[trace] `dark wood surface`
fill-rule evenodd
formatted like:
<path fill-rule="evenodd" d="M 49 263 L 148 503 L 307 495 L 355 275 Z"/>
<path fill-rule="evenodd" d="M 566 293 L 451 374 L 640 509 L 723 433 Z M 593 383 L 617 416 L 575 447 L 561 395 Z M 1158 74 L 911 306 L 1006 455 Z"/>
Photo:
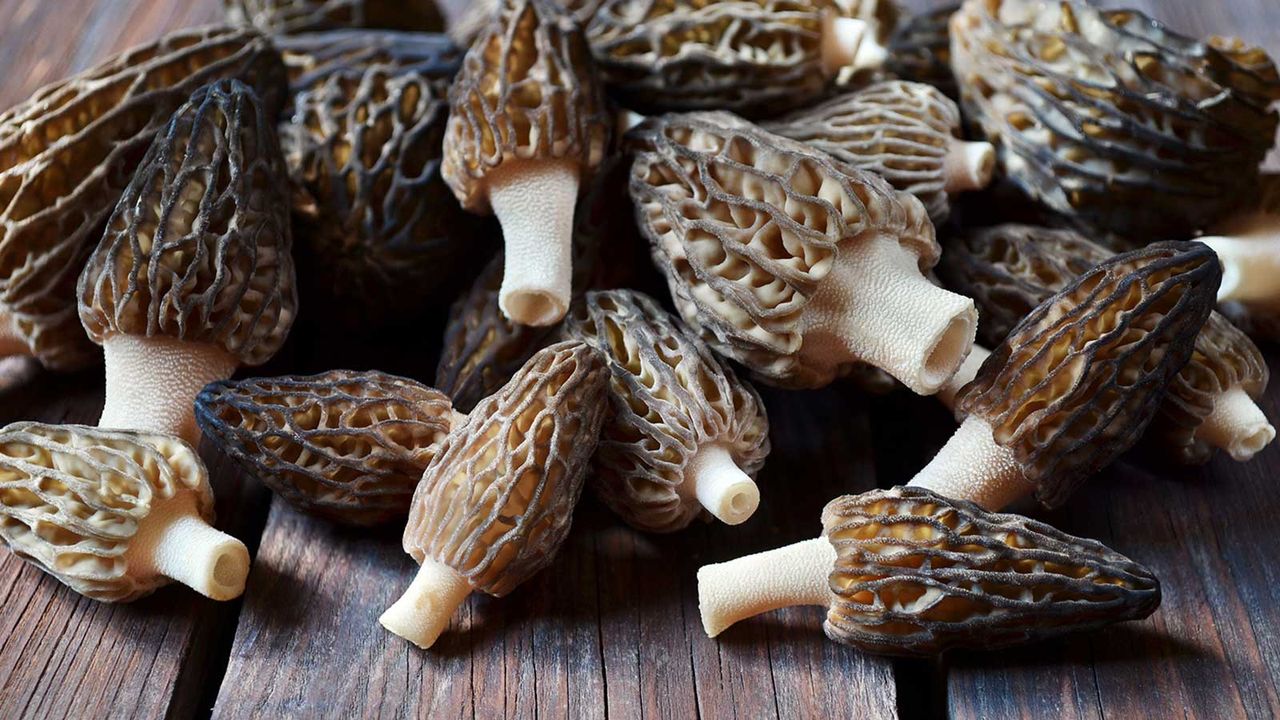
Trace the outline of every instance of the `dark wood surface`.
<path fill-rule="evenodd" d="M 843 386 L 815 393 L 766 392 L 776 446 L 762 478 L 763 510 L 741 528 L 699 527 L 673 537 L 648 537 L 621 527 L 593 501 L 585 501 L 565 548 L 553 566 L 505 599 L 471 597 L 432 653 L 420 652 L 381 630 L 375 619 L 409 582 L 415 565 L 399 548 L 398 533 L 342 530 L 296 513 L 203 447 L 219 501 L 219 526 L 247 541 L 256 556 L 245 599 L 220 605 L 173 586 L 133 605 L 111 606 L 84 600 L 6 553 L 0 564 L 0 717 L 346 717 L 860 717 L 1270 717 L 1280 714 L 1280 612 L 1276 483 L 1280 474 L 1280 452 L 1274 445 L 1248 466 L 1219 460 L 1200 470 L 1158 468 L 1134 457 L 1100 476 L 1066 508 L 1045 518 L 1073 533 L 1095 537 L 1152 566 L 1164 581 L 1164 605 L 1149 621 L 1001 655 L 959 654 L 938 662 L 882 660 L 824 641 L 818 609 L 793 609 L 742 623 L 714 642 L 702 635 L 693 578 L 698 566 L 815 535 L 821 506 L 833 495 L 906 481 L 945 440 L 954 425 L 935 402 L 901 393 L 875 399 Z M 7 107 L 37 88 L 165 30 L 215 19 L 217 0 L 0 0 L 0 107 Z M 1149 7 L 1175 28 L 1243 36 L 1280 53 L 1280 4 L 1274 0 L 1160 1 L 1117 3 Z M 39 373 L 26 386 L 0 395 L 0 421 L 94 422 L 101 404 L 100 376 L 92 372 L 66 378 Z M 350 341 L 337 349 L 303 335 L 264 373 L 384 365 L 387 345 Z M 431 359 L 401 354 L 386 369 L 430 380 Z M 1280 390 L 1272 389 L 1264 406 L 1274 418 L 1280 410 Z"/>

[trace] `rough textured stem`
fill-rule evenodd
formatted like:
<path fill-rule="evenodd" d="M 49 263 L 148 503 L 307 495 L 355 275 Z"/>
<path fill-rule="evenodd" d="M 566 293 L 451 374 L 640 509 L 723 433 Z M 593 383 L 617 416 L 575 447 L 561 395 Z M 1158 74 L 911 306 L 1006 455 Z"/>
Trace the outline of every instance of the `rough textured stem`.
<path fill-rule="evenodd" d="M 210 526 L 196 511 L 194 500 L 189 493 L 181 493 L 177 497 L 159 502 L 141 522 L 126 554 L 131 572 L 150 572 L 168 577 L 193 589 L 209 598 L 222 601 L 234 599 L 243 593 L 250 566 L 250 557 L 247 549 L 241 541 Z"/>
<path fill-rule="evenodd" d="M 779 608 L 801 605 L 828 606 L 830 593 L 828 577 L 836 561 L 836 550 L 824 536 L 780 548 L 700 568 L 697 575 L 700 612 L 704 629 L 709 637 L 714 637 L 738 621 Z"/>
<path fill-rule="evenodd" d="M 996 156 L 994 148 L 989 142 L 971 142 L 953 139 L 944 160 L 945 190 L 949 195 L 985 188 L 990 184 L 994 172 Z"/>
<path fill-rule="evenodd" d="M 488 192 L 491 205 L 502 226 L 505 244 L 504 276 L 499 295 L 499 304 L 503 313 L 515 323 L 536 326 L 548 326 L 560 321 L 567 310 L 570 296 L 572 227 L 580 176 L 575 162 L 564 160 L 526 160 L 506 163 L 489 175 Z"/>
<path fill-rule="evenodd" d="M 1276 431 L 1255 401 L 1241 387 L 1233 387 L 1214 399 L 1214 408 L 1196 431 L 1197 437 L 1229 453 L 1234 460 L 1242 462 L 1249 460 L 1276 438 Z"/>
<path fill-rule="evenodd" d="M 472 587 L 466 580 L 451 568 L 431 558 L 426 558 L 408 589 L 380 618 L 379 622 L 388 630 L 424 649 L 430 648 L 446 628 L 453 614 L 471 592 Z"/>
<path fill-rule="evenodd" d="M 686 477 L 681 489 L 694 494 L 699 502 L 707 511 L 726 524 L 737 525 L 749 519 L 758 507 L 760 498 L 758 488 L 753 480 L 737 466 L 728 450 L 717 442 L 702 446 L 691 458 L 686 467 Z"/>
<path fill-rule="evenodd" d="M 223 349 L 207 344 L 186 342 L 166 337 L 147 337 L 117 334 L 107 337 L 103 345 L 106 371 L 106 398 L 99 426 L 108 429 L 140 430 L 178 436 L 195 446 L 199 443 L 200 433 L 193 416 L 194 398 L 207 383 L 230 378 L 237 366 L 237 360 Z"/>
<path fill-rule="evenodd" d="M 18 330 L 15 318 L 6 310 L 0 309 L 0 357 L 6 357 L 31 354 L 30 348 L 22 333 Z"/>
<path fill-rule="evenodd" d="M 932 285 L 920 272 L 917 257 L 894 238 L 877 236 L 853 241 L 850 247 L 842 249 L 833 269 L 806 311 L 804 351 L 815 363 L 838 363 L 859 360 L 883 369 L 918 394 L 935 394 L 953 375 L 971 349 L 976 333 L 977 313 L 973 300 Z"/>
<path fill-rule="evenodd" d="M 1197 238 L 1216 252 L 1224 269 L 1218 295 L 1219 302 L 1234 301 L 1280 309 L 1280 216 L 1256 214 L 1223 229 L 1229 231 L 1230 235 Z"/>
<path fill-rule="evenodd" d="M 888 56 L 886 48 L 878 42 L 874 27 L 861 19 L 840 17 L 836 16 L 834 12 L 829 12 L 824 19 L 824 28 L 822 42 L 822 60 L 824 68 L 828 75 L 834 76 L 842 67 L 851 66 L 856 70 L 876 68 L 883 66 Z"/>
<path fill-rule="evenodd" d="M 960 390 L 974 379 L 979 369 L 990 355 L 990 351 L 979 345 L 975 344 L 966 358 L 956 372 L 937 393 L 936 397 L 950 410 L 954 410 L 956 398 Z"/>
<path fill-rule="evenodd" d="M 962 424 L 929 464 L 918 473 L 908 485 L 922 487 L 953 499 L 971 501 L 988 510 L 997 511 L 1033 492 L 1035 487 L 1025 477 L 1011 451 L 995 443 L 990 425 L 985 420 L 971 415 Z"/>

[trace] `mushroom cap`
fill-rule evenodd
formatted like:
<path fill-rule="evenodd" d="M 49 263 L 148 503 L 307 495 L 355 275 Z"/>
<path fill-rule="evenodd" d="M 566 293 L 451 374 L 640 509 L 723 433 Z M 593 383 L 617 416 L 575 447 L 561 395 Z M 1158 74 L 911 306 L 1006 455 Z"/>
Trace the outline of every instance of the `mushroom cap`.
<path fill-rule="evenodd" d="M 891 74 L 908 81 L 926 83 L 933 86 L 953 100 L 959 99 L 959 91 L 951 65 L 950 37 L 949 24 L 951 16 L 960 9 L 958 1 L 927 12 L 913 15 L 898 27 L 888 42 L 888 58 L 885 69 Z"/>
<path fill-rule="evenodd" d="M 208 522 L 213 520 L 213 500 L 205 467 L 191 446 L 175 437 L 128 431 L 102 430 L 95 427 L 18 422 L 0 430 L 0 535 L 14 552 L 79 593 L 101 601 L 124 602 L 139 598 L 170 582 L 166 576 L 149 573 L 131 574 L 126 552 L 141 523 L 157 503 L 184 493 L 193 494 L 198 514 Z"/>
<path fill-rule="evenodd" d="M 132 49 L 78 75 L 39 89 L 30 99 L 0 114 L 0 185 L 7 200 L 0 204 L 0 305 L 15 317 L 35 356 L 50 369 L 72 369 L 88 364 L 101 355 L 78 326 L 76 311 L 76 279 L 97 242 L 103 226 L 150 143 L 168 122 L 171 115 L 197 88 L 220 78 L 237 77 L 257 87 L 277 109 L 284 82 L 280 60 L 267 40 L 251 30 L 212 27 L 176 31 L 155 42 Z"/>
<path fill-rule="evenodd" d="M 878 234 L 895 238 L 917 256 L 922 272 L 936 264 L 940 251 L 923 205 L 912 195 L 894 190 L 882 178 L 844 164 L 807 145 L 772 134 L 730 113 L 713 112 L 653 117 L 632 133 L 637 149 L 630 186 L 638 224 L 652 245 L 655 261 L 665 273 L 679 313 L 718 353 L 743 363 L 766 383 L 801 387 L 823 386 L 853 366 L 830 369 L 808 357 L 801 318 L 842 249 Z"/>
<path fill-rule="evenodd" d="M 294 34 L 274 37 L 273 42 L 281 53 L 288 77 L 291 92 L 297 93 L 320 86 L 333 74 L 348 74 L 356 70 L 377 65 L 416 69 L 432 79 L 451 77 L 460 68 L 463 51 L 444 35 L 428 33 L 365 29 L 350 29 Z"/>
<path fill-rule="evenodd" d="M 79 283 L 80 319 L 92 339 L 100 344 L 112 333 L 167 337 L 221 347 L 247 365 L 263 364 L 280 348 L 295 318 L 297 302 L 287 203 L 283 196 L 286 175 L 275 132 L 274 115 L 265 110 L 250 87 L 232 79 L 201 88 L 180 108 L 147 153 L 109 221 L 106 234 L 84 268 Z"/>
<path fill-rule="evenodd" d="M 725 448 L 741 471 L 754 478 L 770 451 L 768 419 L 760 395 L 713 354 L 710 348 L 648 296 L 631 290 L 589 292 L 565 320 L 564 335 L 581 340 L 604 354 L 610 373 L 611 412 L 605 420 L 590 479 L 600 499 L 633 527 L 651 532 L 670 532 L 684 528 L 697 518 L 709 515 L 691 492 L 681 492 L 690 460 L 700 448 L 715 443 Z"/>
<path fill-rule="evenodd" d="M 1034 0 L 967 0 L 952 21 L 952 61 L 967 116 L 979 125 L 996 148 L 1007 176 L 1030 197 L 1094 230 L 1108 230 L 1138 241 L 1185 236 L 1218 220 L 1248 198 L 1258 176 L 1258 167 L 1275 141 L 1278 115 L 1268 107 L 1280 97 L 1280 74 L 1263 49 L 1220 38 L 1201 41 L 1179 35 L 1136 10 L 1101 10 L 1081 3 Z"/>
<path fill-rule="evenodd" d="M 822 64 L 823 14 L 837 11 L 833 0 L 799 3 L 788 0 L 734 0 L 725 2 L 604 0 L 586 29 L 591 49 L 607 88 L 623 105 L 646 114 L 680 111 L 723 109 L 749 116 L 773 114 L 806 104 L 824 93 L 828 79 Z"/>
<path fill-rule="evenodd" d="M 483 400 L 470 415 L 466 423 L 446 437 L 418 485 L 403 538 L 404 550 L 421 564 L 427 556 L 450 567 L 476 589 L 500 598 L 551 562 L 566 537 L 605 412 L 608 373 L 598 353 L 579 341 L 557 343 L 538 352 L 498 393 Z"/>
<path fill-rule="evenodd" d="M 486 179 L 490 172 L 505 162 L 534 159 L 564 159 L 576 162 L 582 181 L 592 177 L 605 156 L 613 124 L 594 73 L 589 49 L 577 23 L 550 0 L 505 0 L 473 43 L 449 93 L 450 111 L 442 175 L 464 207 L 473 212 L 487 214 L 490 210 Z"/>
<path fill-rule="evenodd" d="M 406 517 L 415 487 L 452 424 L 452 407 L 448 396 L 414 381 L 378 372 L 336 370 L 317 375 L 223 381 L 208 385 L 195 400 L 195 415 L 206 438 L 293 506 L 334 522 L 352 525 L 376 525 Z"/>
<path fill-rule="evenodd" d="M 228 19 L 231 23 L 252 25 L 266 33 L 283 34 L 345 28 L 383 28 L 411 31 L 440 31 L 443 27 L 443 20 L 434 0 L 223 0 Z"/>
<path fill-rule="evenodd" d="M 923 202 L 934 224 L 945 221 L 951 211 L 946 189 L 945 162 L 952 144 L 960 134 L 960 113 L 954 102 L 930 85 L 895 80 L 877 83 L 859 91 L 845 94 L 762 125 L 769 131 L 810 145 L 851 166 L 877 174 L 899 190 L 911 193 Z"/>
<path fill-rule="evenodd" d="M 1149 616 L 1161 603 L 1161 585 L 1151 571 L 1095 541 L 1072 536 L 1020 515 L 991 513 L 970 502 L 952 500 L 922 488 L 898 487 L 835 498 L 823 510 L 824 532 L 836 550 L 838 558 L 829 578 L 832 595 L 824 629 L 829 638 L 865 651 L 895 655 L 933 655 L 951 648 L 995 649 Z"/>
<path fill-rule="evenodd" d="M 984 363 L 973 382 L 961 390 L 956 402 L 958 416 L 976 415 L 990 424 L 996 444 L 1009 448 L 1027 480 L 1036 485 L 1036 498 L 1047 507 L 1060 506 L 1082 481 L 1130 448 L 1142 435 L 1164 397 L 1167 387 L 1191 356 L 1196 337 L 1211 313 L 1222 271 L 1212 250 L 1200 243 L 1164 242 L 1108 259 L 1082 275 L 1023 319 Z"/>

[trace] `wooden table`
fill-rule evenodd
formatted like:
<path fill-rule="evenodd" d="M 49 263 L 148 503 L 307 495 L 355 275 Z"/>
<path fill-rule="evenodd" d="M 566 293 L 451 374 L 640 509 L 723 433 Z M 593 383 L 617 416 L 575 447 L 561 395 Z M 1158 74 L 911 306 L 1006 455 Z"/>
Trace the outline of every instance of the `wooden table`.
<path fill-rule="evenodd" d="M 175 585 L 133 605 L 109 606 L 84 599 L 6 553 L 0 560 L 0 717 L 282 717 L 413 716 L 434 718 L 828 717 L 1269 717 L 1280 714 L 1280 571 L 1272 561 L 1280 554 L 1280 450 L 1274 445 L 1247 466 L 1219 459 L 1199 470 L 1153 470 L 1125 461 L 1092 482 L 1067 508 L 1046 518 L 1069 532 L 1097 538 L 1153 567 L 1164 581 L 1164 604 L 1151 619 L 1102 632 L 997 655 L 955 654 L 937 662 L 884 660 L 824 641 L 819 609 L 794 609 L 747 621 L 712 642 L 701 633 L 693 579 L 696 567 L 815 535 L 821 506 L 836 494 L 903 482 L 931 456 L 955 426 L 934 401 L 900 393 L 877 399 L 840 386 L 819 393 L 766 392 L 776 447 L 762 478 L 763 510 L 742 528 L 697 527 L 675 537 L 648 537 L 621 527 L 593 501 L 585 501 L 566 547 L 555 564 L 505 600 L 472 597 L 432 653 L 421 652 L 380 629 L 375 619 L 406 585 L 415 566 L 399 549 L 398 533 L 343 530 L 297 514 L 205 447 L 219 501 L 220 526 L 246 540 L 257 558 L 242 602 L 216 604 Z M 171 28 L 215 20 L 217 0 L 0 0 L 0 108 L 18 101 L 34 89 Z M 1240 35 L 1280 53 L 1280 4 L 1273 0 L 1139 0 L 1177 29 Z M 0 396 L 0 423 L 20 419 L 93 423 L 101 404 L 100 374 L 37 375 L 27 386 Z M 373 366 L 430 380 L 435 360 L 412 351 L 386 355 L 395 338 L 333 345 L 302 336 L 262 373 Z M 1274 384 L 1263 405 L 1271 417 L 1280 417 L 1280 384 Z M 1266 349 L 1276 369 L 1280 350 Z"/>

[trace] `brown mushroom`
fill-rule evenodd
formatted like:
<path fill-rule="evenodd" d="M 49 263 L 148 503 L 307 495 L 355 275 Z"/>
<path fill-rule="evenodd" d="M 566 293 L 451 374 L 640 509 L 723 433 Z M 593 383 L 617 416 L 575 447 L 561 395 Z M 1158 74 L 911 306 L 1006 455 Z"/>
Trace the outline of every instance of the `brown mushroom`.
<path fill-rule="evenodd" d="M 699 607 L 705 630 L 711 638 L 741 619 L 794 604 L 828 607 L 824 629 L 830 639 L 872 653 L 892 655 L 935 655 L 953 647 L 992 650 L 1147 617 L 1161 604 L 1160 582 L 1149 570 L 1095 541 L 1074 537 L 1047 525 L 1016 515 L 990 513 L 975 504 L 950 499 L 924 489 L 901 487 L 836 498 L 823 509 L 823 537 L 699 569 L 698 576 Z"/>
<path fill-rule="evenodd" d="M 384 28 L 419 32 L 442 30 L 444 21 L 435 0 L 223 0 L 228 19 L 233 23 L 253 25 L 265 33 L 282 34 L 348 28 Z"/>
<path fill-rule="evenodd" d="M 577 23 L 550 0 L 505 0 L 468 51 L 450 92 L 450 115 L 444 145 L 443 176 L 465 209 L 480 214 L 495 213 L 503 227 L 506 263 L 499 305 L 506 316 L 520 324 L 547 326 L 560 321 L 568 307 L 571 278 L 571 240 L 575 205 L 581 186 L 595 174 L 604 158 L 612 127 L 592 67 L 590 54 Z"/>
<path fill-rule="evenodd" d="M 413 492 L 444 436 L 462 420 L 444 394 L 414 381 L 382 373 L 336 370 L 317 375 L 223 381 L 210 384 L 195 399 L 195 417 L 205 436 L 221 451 L 295 507 L 337 523 L 368 526 L 405 518 Z"/>
<path fill-rule="evenodd" d="M 632 132 L 637 150 L 630 183 L 638 223 L 650 242 L 683 319 L 720 353 L 744 364 L 765 382 L 796 387 L 823 387 L 861 361 L 883 368 L 918 394 L 935 393 L 961 364 L 973 341 L 976 313 L 971 300 L 935 287 L 923 274 L 938 261 L 939 249 L 924 207 L 914 196 L 891 189 L 881 178 L 838 162 L 817 149 L 771 134 L 729 113 L 696 113 L 651 119 Z"/>
<path fill-rule="evenodd" d="M 85 267 L 79 281 L 79 317 L 93 341 L 103 345 L 106 362 L 106 399 L 100 426 L 174 434 L 194 444 L 200 435 L 191 413 L 194 397 L 207 383 L 229 377 L 239 363 L 258 365 L 269 359 L 280 347 L 295 317 L 296 295 L 287 211 L 283 193 L 285 175 L 272 116 L 249 87 L 232 79 L 201 88 L 178 111 L 148 151 L 111 218 L 105 235 Z"/>
<path fill-rule="evenodd" d="M 76 281 L 132 171 L 175 110 L 199 87 L 220 78 L 237 77 L 255 86 L 276 109 L 283 89 L 283 71 L 269 41 L 248 29 L 204 28 L 176 31 L 155 42 L 132 49 L 78 75 L 39 89 L 30 99 L 0 115 L 0 283 L 0 354 L 31 354 L 51 369 L 70 370 L 90 365 L 100 355 L 78 325 L 76 313 Z"/>
<path fill-rule="evenodd" d="M 904 80 L 932 85 L 953 100 L 959 99 L 959 92 L 950 61 L 950 37 L 949 26 L 950 18 L 960 7 L 958 2 L 912 16 L 898 27 L 890 39 L 887 47 L 888 55 L 885 69 L 890 73 Z"/>
<path fill-rule="evenodd" d="M 291 90 L 294 94 L 318 87 L 334 74 L 348 74 L 354 70 L 378 65 L 396 68 L 419 67 L 431 79 L 454 74 L 460 66 L 463 51 L 446 36 L 437 34 L 364 29 L 360 30 L 332 30 L 274 37 L 273 41 L 283 59 Z"/>
<path fill-rule="evenodd" d="M 418 484 L 404 536 L 404 549 L 422 566 L 404 595 L 379 618 L 383 627 L 423 648 L 430 648 L 468 594 L 478 590 L 500 598 L 550 563 L 567 535 L 591 454 L 594 450 L 606 406 L 607 372 L 598 353 L 580 342 L 562 342 L 538 352 L 500 392 L 482 401 L 465 423 L 446 438 Z"/>
<path fill-rule="evenodd" d="M 120 602 L 135 600 L 174 580 L 216 600 L 228 600 L 241 595 L 249 567 L 249 554 L 243 543 L 211 527 L 213 500 L 204 466 L 191 446 L 176 438 L 129 431 L 104 430 L 91 427 L 20 422 L 0 430 L 0 535 L 14 552 L 79 593 L 101 601 Z"/>
<path fill-rule="evenodd" d="M 609 395 L 612 409 L 603 426 L 590 480 L 598 496 L 631 526 L 649 532 L 679 531 L 707 513 L 732 526 L 746 521 L 759 505 L 759 491 L 753 479 L 769 453 L 768 421 L 762 400 L 751 386 L 738 379 L 701 340 L 647 296 L 630 290 L 591 292 L 572 308 L 564 327 L 565 335 L 585 342 L 603 354 L 611 375 Z"/>

